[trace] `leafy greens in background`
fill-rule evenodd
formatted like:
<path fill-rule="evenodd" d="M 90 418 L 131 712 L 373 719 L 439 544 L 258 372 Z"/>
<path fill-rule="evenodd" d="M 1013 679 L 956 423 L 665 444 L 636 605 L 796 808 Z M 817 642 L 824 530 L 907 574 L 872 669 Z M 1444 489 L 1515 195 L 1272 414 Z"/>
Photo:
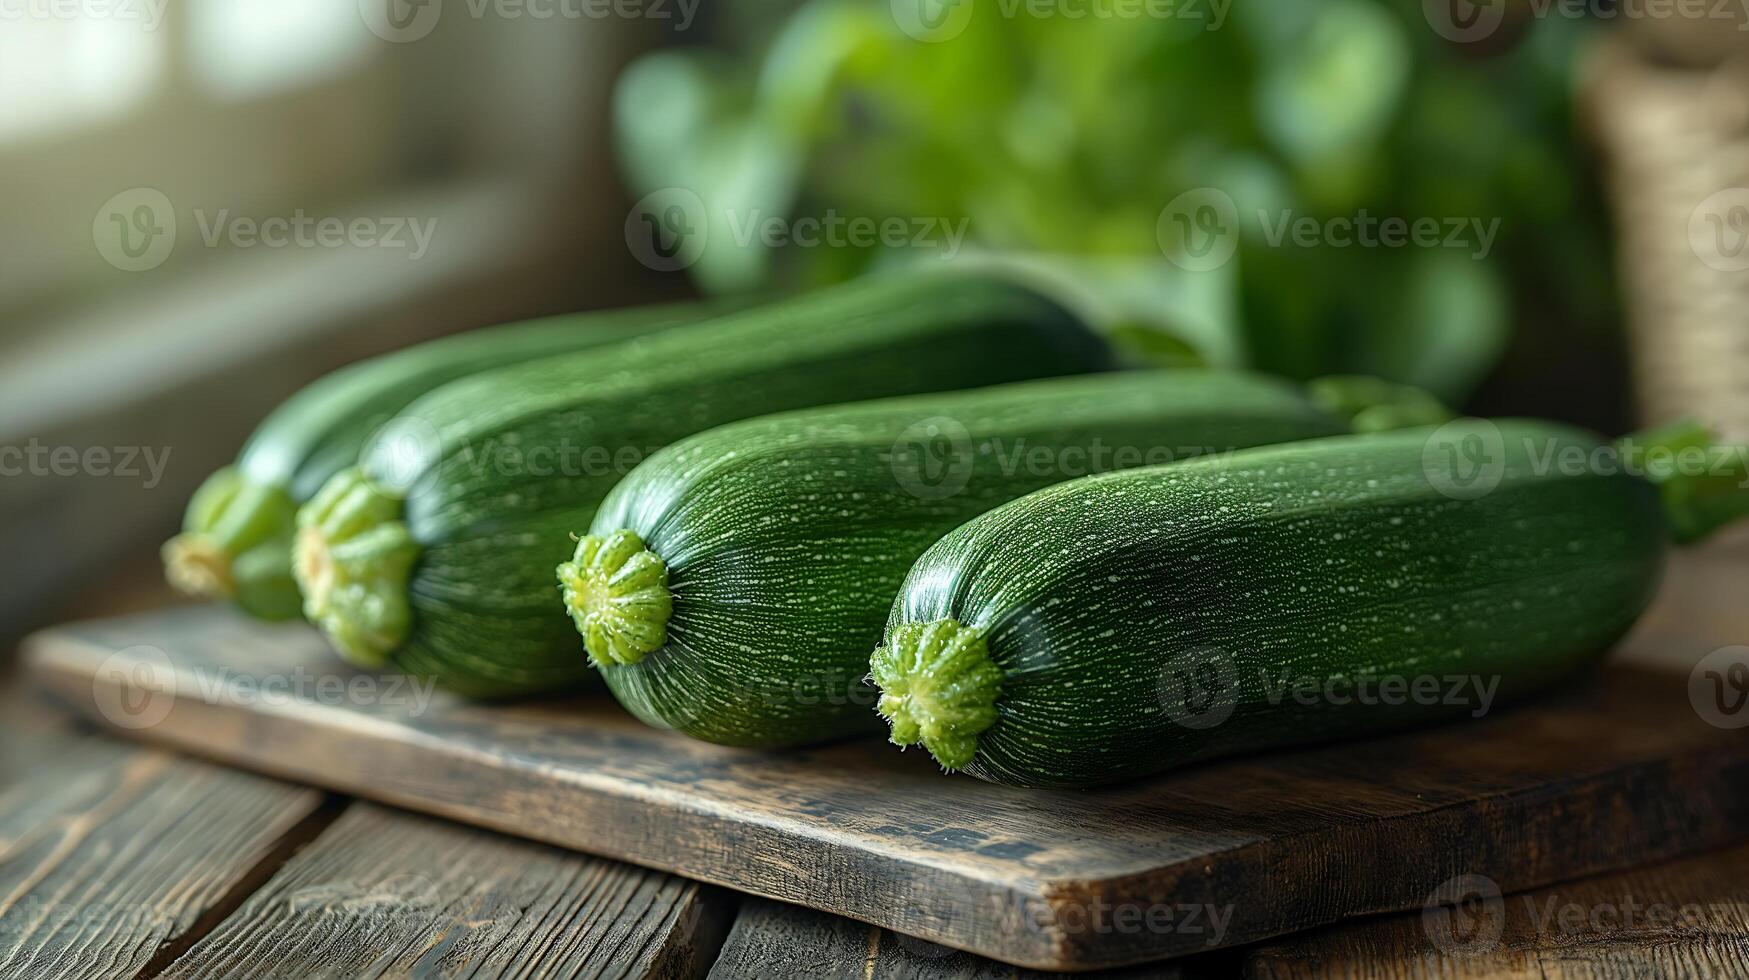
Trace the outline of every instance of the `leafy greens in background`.
<path fill-rule="evenodd" d="M 810 0 L 777 25 L 765 42 L 739 56 L 697 49 L 661 50 L 628 68 L 616 94 L 617 147 L 637 193 L 682 187 L 703 204 L 691 274 L 709 293 L 840 281 L 883 263 L 944 261 L 944 236 L 931 248 L 768 246 L 758 222 L 807 218 L 920 220 L 967 230 L 962 258 L 1019 261 L 1088 287 L 1106 302 L 1108 327 L 1152 361 L 1244 364 L 1302 379 L 1336 373 L 1371 373 L 1461 401 L 1501 354 L 1512 319 L 1598 305 L 1609 292 L 1600 209 L 1575 178 L 1569 88 L 1589 24 L 1545 17 L 1505 50 L 1484 57 L 1442 39 L 1425 21 L 1420 0 L 1244 0 L 1213 30 L 1214 4 L 1179 4 L 1205 18 L 1035 17 L 1024 3 L 976 0 L 963 30 L 949 40 L 922 41 L 903 33 L 887 0 Z M 1486 255 L 1473 223 L 1460 247 L 1365 247 L 1282 237 L 1283 221 L 1360 218 L 1438 219 L 1499 225 Z M 1162 212 L 1181 193 L 1215 187 L 1234 202 L 1238 238 L 1232 259 L 1209 268 L 1185 260 Z"/>

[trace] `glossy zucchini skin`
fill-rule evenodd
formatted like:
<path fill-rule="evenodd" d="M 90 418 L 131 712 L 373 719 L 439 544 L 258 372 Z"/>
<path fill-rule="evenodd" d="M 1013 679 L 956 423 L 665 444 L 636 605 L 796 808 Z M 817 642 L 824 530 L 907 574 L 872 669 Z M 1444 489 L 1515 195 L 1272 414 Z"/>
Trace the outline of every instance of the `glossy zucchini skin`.
<path fill-rule="evenodd" d="M 874 689 L 866 683 L 868 651 L 877 643 L 894 594 L 913 561 L 943 533 L 998 504 L 1075 475 L 1346 431 L 1341 420 L 1314 407 L 1299 388 L 1254 374 L 1186 370 L 1133 372 L 1019 383 L 967 392 L 893 399 L 781 414 L 712 429 L 671 446 L 628 475 L 609 496 L 579 548 L 581 559 L 616 534 L 630 532 L 666 571 L 669 596 L 657 597 L 627 565 L 637 553 L 561 567 L 566 597 L 592 656 L 618 700 L 644 721 L 709 741 L 740 746 L 789 746 L 879 731 Z M 602 586 L 617 576 L 637 588 L 620 591 L 614 629 L 662 627 L 667 642 L 653 649 L 627 649 L 590 625 L 612 589 L 586 585 L 591 573 Z"/>
<path fill-rule="evenodd" d="M 348 365 L 313 382 L 290 397 L 261 422 L 232 465 L 213 474 L 192 497 L 181 534 L 165 547 L 166 572 L 174 584 L 193 595 L 231 599 L 247 613 L 270 621 L 295 617 L 302 606 L 292 574 L 292 538 L 297 507 L 311 499 L 326 481 L 355 462 L 371 434 L 398 411 L 438 385 L 478 371 L 627 340 L 681 323 L 694 322 L 731 308 L 723 303 L 690 303 L 558 316 L 472 331 L 432 341 Z"/>
<path fill-rule="evenodd" d="M 1544 451 L 1598 450 L 1599 442 L 1582 432 L 1546 423 L 1502 422 L 1497 485 L 1481 495 L 1452 494 L 1476 468 L 1435 429 L 1337 437 L 1083 479 L 1045 489 L 993 510 L 941 538 L 913 566 L 892 608 L 885 642 L 870 661 L 896 743 L 924 743 L 942 764 L 990 781 L 1026 786 L 1080 787 L 1133 778 L 1209 757 L 1355 735 L 1475 713 L 1491 680 L 1501 701 L 1551 685 L 1594 660 L 1633 623 L 1653 594 L 1667 538 L 1655 489 L 1633 475 L 1567 474 L 1534 462 Z M 1467 693 L 1342 703 L 1363 678 L 1475 678 Z M 1283 680 L 1313 693 L 1302 699 Z"/>
<path fill-rule="evenodd" d="M 385 432 L 413 425 L 437 437 L 427 446 L 385 437 L 365 449 L 359 475 L 342 474 L 300 516 L 306 611 L 351 660 L 429 676 L 462 693 L 492 696 L 544 691 L 576 684 L 591 674 L 569 622 L 555 602 L 553 564 L 564 557 L 567 535 L 587 526 L 608 489 L 646 455 L 688 434 L 738 419 L 824 403 L 943 390 L 1106 369 L 1111 359 L 1105 344 L 1055 303 L 1001 278 L 940 274 L 863 280 L 643 338 L 607 351 L 577 354 L 469 377 L 440 388 L 407 408 Z M 537 466 L 534 453 L 570 447 L 572 462 Z M 613 465 L 589 465 L 588 451 L 604 452 Z"/>

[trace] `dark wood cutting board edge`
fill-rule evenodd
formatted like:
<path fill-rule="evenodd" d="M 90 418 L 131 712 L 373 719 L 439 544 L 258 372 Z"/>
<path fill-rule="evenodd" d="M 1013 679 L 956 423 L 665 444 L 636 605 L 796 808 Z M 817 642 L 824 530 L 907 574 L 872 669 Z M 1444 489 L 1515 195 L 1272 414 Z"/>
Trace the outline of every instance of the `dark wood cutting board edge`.
<path fill-rule="evenodd" d="M 1636 665 L 1609 666 L 1575 690 L 1459 725 L 1281 755 L 1200 766 L 1141 785 L 1083 794 L 1020 791 L 937 774 L 924 756 L 862 742 L 797 753 L 760 753 L 709 746 L 643 727 L 601 701 L 492 707 L 440 698 L 417 720 L 380 709 L 302 701 L 241 704 L 211 696 L 191 671 L 218 665 L 247 674 L 250 662 L 346 675 L 302 629 L 254 626 L 220 610 L 198 609 L 58 627 L 28 641 L 29 661 L 40 682 L 97 723 L 235 765 L 859 919 L 1018 965 L 1063 971 L 1123 965 L 1260 940 L 1362 914 L 1420 907 L 1438 885 L 1460 874 L 1488 874 L 1508 892 L 1718 846 L 1749 833 L 1749 738 L 1705 725 L 1687 705 L 1685 673 Z M 134 647 L 171 651 L 175 668 L 163 719 L 148 727 L 117 726 L 103 707 L 132 692 Z M 1171 911 L 1166 927 L 1125 927 L 1113 910 Z M 1227 910 L 1222 932 L 1184 918 L 1190 908 Z"/>

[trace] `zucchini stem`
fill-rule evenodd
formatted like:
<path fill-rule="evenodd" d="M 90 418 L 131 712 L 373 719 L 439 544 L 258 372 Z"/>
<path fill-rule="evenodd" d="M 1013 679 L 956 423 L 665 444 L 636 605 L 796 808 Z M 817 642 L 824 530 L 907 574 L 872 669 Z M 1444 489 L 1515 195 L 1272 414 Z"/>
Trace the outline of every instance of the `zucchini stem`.
<path fill-rule="evenodd" d="M 951 771 L 970 765 L 976 755 L 979 735 L 997 721 L 997 704 L 1003 673 L 991 659 L 982 632 L 949 618 L 927 623 L 906 623 L 889 632 L 886 644 L 876 649 L 871 658 L 871 675 L 882 691 L 877 710 L 891 723 L 891 742 L 901 746 L 921 743 L 944 768 Z"/>
<path fill-rule="evenodd" d="M 232 466 L 213 473 L 196 492 L 188 509 L 183 532 L 166 543 L 161 550 L 167 580 L 179 591 L 199 598 L 232 600 L 252 614 L 266 619 L 284 619 L 297 615 L 296 588 L 292 578 L 292 537 L 297 505 L 283 486 L 253 482 Z"/>
<path fill-rule="evenodd" d="M 412 568 L 421 551 L 402 520 L 403 501 L 373 484 L 356 466 L 334 476 L 298 514 L 299 529 L 295 543 L 294 571 L 304 597 L 304 614 L 325 633 L 338 652 L 350 662 L 368 668 L 381 667 L 405 641 L 412 625 L 408 589 Z"/>
<path fill-rule="evenodd" d="M 1317 378 L 1307 383 L 1307 392 L 1312 401 L 1326 411 L 1348 420 L 1353 431 L 1359 433 L 1378 432 L 1443 423 L 1454 418 L 1454 413 L 1429 392 L 1414 386 L 1365 375 L 1333 375 Z"/>
<path fill-rule="evenodd" d="M 162 546 L 161 553 L 167 579 L 174 588 L 188 596 L 206 599 L 233 599 L 237 593 L 236 584 L 231 572 L 230 558 L 219 547 L 210 536 L 202 533 L 184 532 L 173 537 Z"/>
<path fill-rule="evenodd" d="M 666 562 L 648 548 L 638 533 L 625 528 L 605 536 L 587 535 L 576 538 L 577 544 L 572 560 L 558 566 L 556 570 L 564 603 L 583 640 L 588 654 L 599 667 L 635 664 L 667 642 L 667 625 L 673 608 Z"/>
<path fill-rule="evenodd" d="M 1644 476 L 1658 489 L 1663 509 L 1675 540 L 1680 544 L 1696 543 L 1728 525 L 1749 516 L 1749 451 L 1739 446 L 1718 445 L 1714 431 L 1696 420 L 1683 420 L 1667 426 L 1628 436 L 1616 443 L 1624 458 L 1642 460 Z"/>

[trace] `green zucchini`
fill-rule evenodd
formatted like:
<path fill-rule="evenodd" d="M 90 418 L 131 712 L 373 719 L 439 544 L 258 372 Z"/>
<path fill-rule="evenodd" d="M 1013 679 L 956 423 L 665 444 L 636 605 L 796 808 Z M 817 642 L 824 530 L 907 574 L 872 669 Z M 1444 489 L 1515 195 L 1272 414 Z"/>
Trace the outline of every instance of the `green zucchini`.
<path fill-rule="evenodd" d="M 1636 620 L 1654 591 L 1668 534 L 1657 488 L 1637 475 L 1574 464 L 1608 449 L 1588 434 L 1548 423 L 1463 421 L 1433 429 L 1338 437 L 1091 477 L 1047 488 L 988 512 L 940 539 L 909 570 L 870 665 L 895 744 L 923 744 L 944 767 L 1008 785 L 1076 787 L 1132 778 L 1213 756 L 1366 733 L 1468 713 L 1544 688 L 1594 660 Z"/>
<path fill-rule="evenodd" d="M 642 720 L 713 742 L 747 746 L 787 746 L 878 730 L 873 689 L 866 682 L 868 650 L 878 641 L 891 599 L 912 561 L 943 533 L 998 504 L 1075 475 L 1346 431 L 1344 422 L 1314 407 L 1302 391 L 1283 382 L 1249 374 L 1189 370 L 1135 372 L 1042 381 L 785 413 L 720 427 L 675 443 L 633 471 L 607 498 L 572 560 L 558 568 L 563 598 L 590 655 L 619 701 Z"/>
<path fill-rule="evenodd" d="M 469 377 L 438 389 L 407 408 L 365 449 L 359 468 L 336 476 L 300 514 L 296 567 L 308 614 L 350 660 L 425 675 L 463 693 L 485 696 L 541 691 L 578 683 L 591 673 L 568 623 L 553 604 L 554 541 L 587 523 L 614 482 L 650 452 L 698 430 L 755 415 L 845 400 L 945 390 L 1106 368 L 1111 354 L 1101 341 L 1053 301 L 1003 279 L 944 274 L 866 279 L 596 352 L 584 352 Z"/>
<path fill-rule="evenodd" d="M 561 316 L 467 332 L 365 360 L 331 373 L 300 390 L 266 417 L 243 447 L 236 461 L 211 475 L 191 497 L 182 532 L 163 547 L 166 576 L 180 591 L 200 597 L 230 599 L 249 614 L 273 621 L 297 616 L 302 605 L 292 574 L 292 542 L 297 506 L 308 501 L 329 478 L 354 463 L 371 433 L 416 398 L 442 383 L 482 370 L 616 342 L 731 309 L 726 303 L 673 305 Z"/>

